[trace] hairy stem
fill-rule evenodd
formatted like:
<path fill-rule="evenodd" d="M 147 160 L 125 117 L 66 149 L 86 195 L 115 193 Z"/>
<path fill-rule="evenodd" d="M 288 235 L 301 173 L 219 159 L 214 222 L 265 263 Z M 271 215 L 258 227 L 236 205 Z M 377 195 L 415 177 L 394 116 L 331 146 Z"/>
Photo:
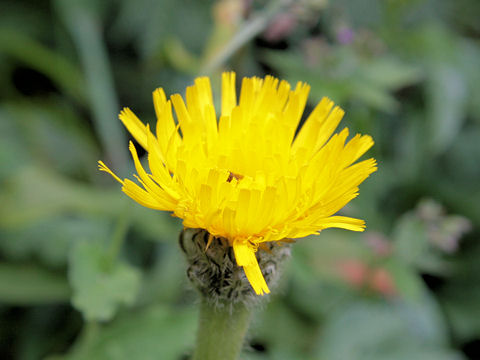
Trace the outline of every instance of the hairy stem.
<path fill-rule="evenodd" d="M 236 360 L 240 354 L 251 317 L 251 310 L 242 304 L 237 304 L 233 306 L 227 306 L 220 308 L 203 300 L 201 305 L 196 347 L 193 360 Z"/>

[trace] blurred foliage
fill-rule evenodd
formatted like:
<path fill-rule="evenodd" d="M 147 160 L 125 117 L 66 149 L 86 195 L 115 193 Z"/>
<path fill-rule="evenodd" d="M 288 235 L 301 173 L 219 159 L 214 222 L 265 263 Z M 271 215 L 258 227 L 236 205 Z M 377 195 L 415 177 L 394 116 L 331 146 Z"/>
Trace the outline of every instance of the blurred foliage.
<path fill-rule="evenodd" d="M 219 76 L 224 69 L 233 69 L 241 76 L 270 73 L 293 82 L 306 81 L 312 86 L 309 107 L 326 95 L 345 108 L 347 114 L 342 126 L 373 136 L 377 143 L 370 153 L 378 159 L 380 169 L 361 186 L 361 195 L 342 212 L 367 219 L 368 231 L 364 234 L 327 230 L 318 237 L 298 240 L 278 293 L 256 314 L 243 358 L 284 360 L 480 359 L 480 146 L 480 3 L 475 0 L 335 0 L 266 1 L 228 0 L 211 1 L 175 0 L 106 1 L 84 0 L 1 1 L 0 6 L 0 240 L 0 358 L 5 359 L 187 359 L 194 342 L 196 322 L 196 296 L 187 283 L 183 261 L 176 242 L 181 223 L 169 215 L 145 209 L 125 198 L 114 181 L 96 171 L 97 159 L 104 159 L 126 176 L 133 171 L 127 157 L 127 135 L 116 118 L 121 106 L 130 106 L 144 121 L 155 123 L 150 93 L 160 85 L 169 94 L 182 91 L 197 74 L 211 75 L 218 100 Z"/>
<path fill-rule="evenodd" d="M 131 305 L 134 301 L 138 293 L 140 279 L 138 271 L 127 264 L 115 260 L 97 243 L 78 242 L 74 246 L 71 253 L 69 275 L 69 281 L 73 290 L 72 299 L 72 305 L 82 312 L 87 321 L 106 321 L 111 319 L 115 314 L 118 307 L 122 305 Z"/>

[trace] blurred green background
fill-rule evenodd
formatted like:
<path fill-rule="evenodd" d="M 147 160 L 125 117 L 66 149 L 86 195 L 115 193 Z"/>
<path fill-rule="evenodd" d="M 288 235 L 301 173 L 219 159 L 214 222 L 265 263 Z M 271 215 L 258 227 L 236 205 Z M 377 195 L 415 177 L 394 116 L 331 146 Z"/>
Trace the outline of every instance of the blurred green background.
<path fill-rule="evenodd" d="M 131 107 L 144 122 L 155 123 L 151 92 L 161 86 L 169 94 L 182 91 L 198 75 L 210 74 L 217 98 L 222 70 L 236 70 L 238 77 L 269 74 L 292 81 L 307 81 L 312 87 L 307 111 L 326 95 L 347 110 L 342 126 L 373 136 L 377 144 L 368 154 L 378 159 L 379 170 L 361 186 L 360 196 L 342 212 L 368 221 L 366 233 L 330 230 L 296 243 L 279 289 L 256 314 L 242 359 L 270 359 L 281 360 L 480 359 L 480 2 L 476 0 L 301 0 L 297 1 L 89 0 L 2 0 L 0 7 L 0 359 L 188 359 L 194 345 L 198 298 L 186 281 L 184 261 L 176 241 L 182 223 L 167 214 L 142 208 L 121 193 L 119 185 L 97 169 L 96 160 L 103 159 L 124 177 L 134 172 L 127 151 L 128 136 L 116 117 L 123 106 Z"/>

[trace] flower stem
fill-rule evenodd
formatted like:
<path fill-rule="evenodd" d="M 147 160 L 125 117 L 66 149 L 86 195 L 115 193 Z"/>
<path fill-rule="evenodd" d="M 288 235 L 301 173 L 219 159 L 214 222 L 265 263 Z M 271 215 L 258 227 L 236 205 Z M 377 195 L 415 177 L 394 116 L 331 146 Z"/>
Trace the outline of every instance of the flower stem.
<path fill-rule="evenodd" d="M 242 304 L 227 306 L 220 308 L 213 305 L 202 299 L 197 337 L 197 342 L 193 360 L 236 360 L 241 351 L 245 335 L 247 331 L 251 316 L 251 310 Z"/>
<path fill-rule="evenodd" d="M 219 68 L 236 52 L 243 46 L 250 41 L 256 36 L 265 30 L 274 17 L 286 9 L 295 2 L 292 0 L 275 0 L 270 2 L 269 2 L 265 9 L 243 25 L 235 35 L 213 58 L 204 60 L 207 62 L 200 68 L 200 74 L 210 74 Z"/>
<path fill-rule="evenodd" d="M 117 222 L 115 226 L 113 234 L 109 244 L 108 250 L 108 254 L 110 258 L 110 261 L 114 262 L 117 258 L 121 250 L 130 225 L 131 217 L 131 205 L 130 201 L 124 203 L 124 208 L 120 212 Z"/>

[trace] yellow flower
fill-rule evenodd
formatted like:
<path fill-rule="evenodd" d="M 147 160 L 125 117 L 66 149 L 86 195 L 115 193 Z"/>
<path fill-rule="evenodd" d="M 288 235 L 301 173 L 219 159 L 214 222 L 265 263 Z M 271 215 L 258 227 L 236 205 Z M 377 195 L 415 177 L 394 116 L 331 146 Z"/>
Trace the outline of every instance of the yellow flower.
<path fill-rule="evenodd" d="M 311 113 L 295 137 L 295 133 L 303 113 L 310 87 L 300 81 L 292 91 L 288 83 L 269 76 L 263 78 L 244 78 L 238 103 L 235 85 L 235 72 L 223 73 L 222 84 L 221 113 L 217 122 L 209 78 L 201 77 L 186 89 L 186 104 L 179 94 L 172 95 L 168 101 L 162 88 L 153 91 L 153 100 L 157 118 L 155 135 L 127 107 L 120 114 L 120 119 L 136 140 L 148 153 L 149 174 L 142 166 L 133 143 L 129 146 L 137 172 L 135 176 L 140 186 L 128 179 L 122 181 L 100 160 L 99 169 L 109 173 L 123 185 L 122 190 L 139 204 L 154 209 L 168 211 L 183 219 L 184 227 L 206 229 L 212 236 L 226 238 L 233 248 L 237 264 L 242 267 L 255 293 L 262 294 L 270 292 L 256 260 L 255 252 L 262 243 L 304 237 L 331 227 L 363 232 L 364 220 L 334 215 L 358 194 L 358 185 L 376 170 L 376 160 L 370 159 L 355 163 L 374 143 L 369 135 L 356 135 L 347 143 L 348 129 L 332 135 L 344 115 L 344 111 L 327 98 L 323 98 Z M 177 126 L 172 111 L 172 104 L 176 114 Z"/>

